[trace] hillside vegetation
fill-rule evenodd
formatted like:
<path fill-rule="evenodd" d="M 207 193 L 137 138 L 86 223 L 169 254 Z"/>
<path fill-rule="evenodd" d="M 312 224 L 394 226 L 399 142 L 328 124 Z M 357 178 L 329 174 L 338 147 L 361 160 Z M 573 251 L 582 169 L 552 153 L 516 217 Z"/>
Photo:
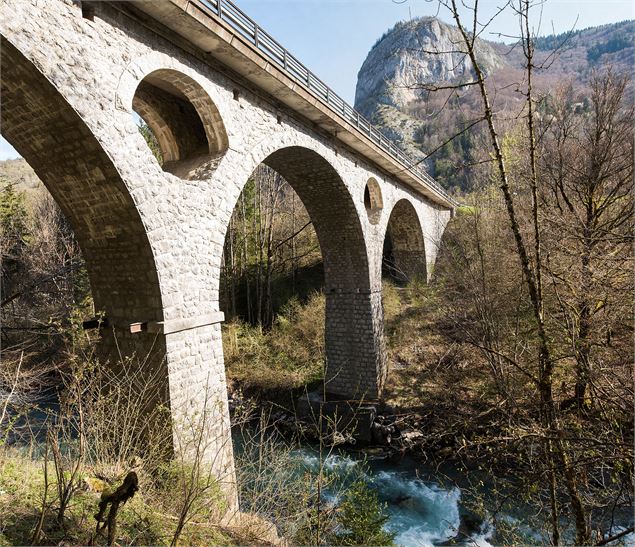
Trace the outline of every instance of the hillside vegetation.
<path fill-rule="evenodd" d="M 480 100 L 477 89 L 467 86 L 451 89 L 445 87 L 472 81 L 473 75 L 469 58 L 457 51 L 458 28 L 437 18 L 424 17 L 399 23 L 385 33 L 372 48 L 359 71 L 355 102 L 355 107 L 412 156 L 423 160 L 431 173 L 445 187 L 464 191 L 474 189 L 474 175 L 472 167 L 484 159 L 482 153 L 484 146 L 482 124 L 475 123 L 478 117 Z M 588 84 L 594 72 L 611 67 L 617 73 L 631 73 L 635 62 L 635 20 L 536 38 L 536 69 L 533 75 L 533 85 L 537 96 L 547 95 L 559 85 L 568 82 L 575 83 L 581 107 L 588 105 Z M 498 118 L 512 125 L 524 106 L 519 88 L 524 80 L 522 46 L 493 42 L 480 38 L 476 42 L 476 52 L 491 92 L 492 106 Z M 632 85 L 628 87 L 627 96 L 633 97 Z M 440 85 L 444 91 L 433 92 Z M 461 131 L 460 138 L 450 139 Z"/>

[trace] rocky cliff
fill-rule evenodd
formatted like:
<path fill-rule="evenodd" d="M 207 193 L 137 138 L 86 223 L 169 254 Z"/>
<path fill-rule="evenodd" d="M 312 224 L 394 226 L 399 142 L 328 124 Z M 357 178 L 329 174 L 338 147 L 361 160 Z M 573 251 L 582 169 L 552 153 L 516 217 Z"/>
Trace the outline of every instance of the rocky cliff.
<path fill-rule="evenodd" d="M 472 62 L 458 50 L 456 44 L 460 39 L 458 29 L 433 17 L 425 17 L 398 23 L 378 40 L 369 53 L 358 74 L 355 101 L 355 107 L 380 128 L 390 138 L 394 140 L 413 158 L 422 159 L 426 153 L 418 137 L 424 129 L 424 122 L 412 114 L 412 109 L 425 98 L 426 92 L 420 85 L 464 82 L 472 79 Z M 488 74 L 503 66 L 505 62 L 496 45 L 478 39 L 478 56 L 482 67 Z"/>
<path fill-rule="evenodd" d="M 457 28 L 431 16 L 396 24 L 375 43 L 359 71 L 354 106 L 413 158 L 422 159 L 431 151 L 439 147 L 468 121 L 477 117 L 482 106 L 476 88 L 464 88 L 447 103 L 447 94 L 429 94 L 420 84 L 443 85 L 471 81 L 473 68 L 470 60 L 456 49 L 461 37 Z M 594 72 L 610 66 L 616 73 L 632 73 L 635 56 L 635 21 L 622 22 L 539 38 L 536 43 L 536 63 L 549 59 L 547 70 L 535 70 L 534 85 L 537 94 L 546 94 L 569 80 L 583 89 Z M 524 82 L 522 49 L 479 39 L 476 45 L 478 62 L 488 77 L 488 86 L 497 91 L 490 96 L 498 113 L 509 113 L 512 119 L 524 105 L 518 82 Z M 469 188 L 469 165 L 476 140 L 475 131 L 470 131 L 459 140 L 442 147 L 432 156 L 426 159 L 427 169 L 446 187 Z"/>
<path fill-rule="evenodd" d="M 461 39 L 457 28 L 432 17 L 423 17 L 411 21 L 399 23 L 380 38 L 370 51 L 358 74 L 355 101 L 356 108 L 363 114 L 370 118 L 374 115 L 378 105 L 382 104 L 395 107 L 400 110 L 406 109 L 411 102 L 421 99 L 425 92 L 420 88 L 422 83 L 458 82 L 470 80 L 472 76 L 472 64 L 466 56 L 458 51 L 456 45 Z M 480 39 L 477 45 L 480 64 L 486 72 L 490 72 L 504 65 L 504 61 L 493 45 Z"/>

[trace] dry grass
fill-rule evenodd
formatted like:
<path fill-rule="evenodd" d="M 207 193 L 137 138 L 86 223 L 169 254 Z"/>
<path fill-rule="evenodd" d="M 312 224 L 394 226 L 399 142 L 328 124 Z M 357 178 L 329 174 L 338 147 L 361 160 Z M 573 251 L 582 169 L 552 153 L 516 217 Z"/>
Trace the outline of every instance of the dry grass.
<path fill-rule="evenodd" d="M 0 452 L 0 546 L 19 545 L 30 545 L 34 529 L 39 518 L 44 488 L 44 472 L 43 461 L 34 450 L 8 448 Z M 172 482 L 168 480 L 162 483 L 140 471 L 140 489 L 133 498 L 120 508 L 118 514 L 117 545 L 170 545 L 179 516 L 173 504 L 174 492 Z M 48 509 L 40 545 L 106 545 L 106 538 L 99 536 L 91 543 L 95 529 L 94 515 L 97 511 L 99 501 L 104 482 L 96 478 L 90 466 L 83 466 L 82 471 L 82 488 L 74 494 L 63 524 L 54 520 L 54 502 Z M 196 519 L 189 522 L 179 540 L 179 545 L 187 546 L 192 545 L 267 545 L 276 538 L 269 524 L 257 517 L 253 516 L 228 525 L 220 525 L 217 520 L 198 515 Z"/>
<path fill-rule="evenodd" d="M 223 326 L 223 343 L 228 379 L 239 384 L 245 391 L 272 392 L 288 392 L 318 381 L 323 377 L 324 361 L 324 296 L 320 293 L 314 293 L 304 305 L 294 298 L 288 303 L 277 317 L 270 331 L 264 331 L 260 326 L 252 326 L 237 320 Z"/>
<path fill-rule="evenodd" d="M 389 406 L 402 411 L 419 409 L 423 406 L 437 406 L 450 396 L 454 399 L 458 391 L 465 391 L 471 383 L 474 389 L 481 389 L 482 377 L 475 366 L 469 373 L 467 349 L 454 344 L 440 330 L 438 324 L 442 314 L 434 287 L 415 284 L 405 287 L 400 287 L 384 282 L 383 298 L 385 317 L 385 326 L 388 345 L 389 372 L 386 390 L 386 401 Z"/>
<path fill-rule="evenodd" d="M 44 487 L 44 471 L 43 460 L 33 451 L 13 449 L 3 449 L 0 458 L 0 545 L 29 545 L 40 514 Z M 177 516 L 162 511 L 162 507 L 169 507 L 169 499 L 174 495 L 171 489 L 162 487 L 140 472 L 140 491 L 119 510 L 117 544 L 122 545 L 168 545 L 172 537 Z M 89 544 L 95 529 L 94 515 L 97 511 L 100 493 L 105 483 L 95 477 L 90 466 L 83 466 L 81 473 L 81 489 L 74 493 L 63 523 L 57 522 L 54 517 L 55 499 L 50 500 L 40 544 Z M 220 527 L 204 523 L 193 523 L 185 529 L 181 545 L 230 545 L 235 543 Z M 96 545 L 105 544 L 105 538 L 98 537 L 95 541 Z"/>

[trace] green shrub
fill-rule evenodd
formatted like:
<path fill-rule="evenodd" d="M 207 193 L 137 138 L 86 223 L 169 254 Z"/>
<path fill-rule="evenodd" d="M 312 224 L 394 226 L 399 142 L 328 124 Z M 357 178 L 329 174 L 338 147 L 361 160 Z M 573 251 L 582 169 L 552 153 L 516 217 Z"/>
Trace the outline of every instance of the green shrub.
<path fill-rule="evenodd" d="M 2 257 L 2 283 L 3 293 L 8 292 L 7 286 L 11 286 L 15 283 L 9 283 L 8 275 L 18 273 L 22 265 L 19 259 L 22 251 L 27 245 L 29 240 L 28 217 L 24 192 L 17 192 L 13 184 L 7 184 L 0 192 L 0 249 Z"/>
<path fill-rule="evenodd" d="M 335 534 L 333 544 L 350 546 L 357 545 L 392 546 L 395 534 L 387 531 L 383 527 L 389 518 L 385 511 L 387 507 L 379 502 L 377 493 L 363 480 L 358 480 L 352 484 L 346 492 L 344 499 L 339 509 L 339 527 L 341 531 Z"/>
<path fill-rule="evenodd" d="M 296 298 L 292 298 L 284 307 L 276 318 L 270 330 L 266 331 L 261 326 L 254 326 L 237 320 L 227 323 L 223 328 L 223 341 L 228 377 L 239 382 L 244 387 L 262 390 L 288 390 L 302 387 L 322 378 L 324 366 L 324 294 L 315 292 L 304 305 Z"/>

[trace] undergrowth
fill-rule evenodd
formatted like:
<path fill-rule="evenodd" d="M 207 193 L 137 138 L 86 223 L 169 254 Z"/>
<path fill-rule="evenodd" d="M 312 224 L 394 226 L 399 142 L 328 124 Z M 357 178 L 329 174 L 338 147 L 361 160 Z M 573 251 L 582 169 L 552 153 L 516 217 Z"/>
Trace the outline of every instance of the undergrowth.
<path fill-rule="evenodd" d="M 260 326 L 254 326 L 239 320 L 235 320 L 223 326 L 223 344 L 228 380 L 239 383 L 244 390 L 256 389 L 261 392 L 284 391 L 291 391 L 319 381 L 323 378 L 325 353 L 324 346 L 324 309 L 325 299 L 322 293 L 314 292 L 304 305 L 296 298 L 290 299 L 277 316 L 271 329 L 267 331 Z"/>
<path fill-rule="evenodd" d="M 5 447 L 0 454 L 0 545 L 31 545 L 34 532 L 42 511 L 42 501 L 45 484 L 44 462 L 40 450 Z M 178 515 L 174 510 L 174 481 L 162 481 L 139 472 L 140 487 L 135 496 L 119 509 L 117 523 L 117 544 L 122 545 L 169 545 L 172 538 Z M 96 476 L 93 468 L 89 464 L 81 467 L 78 489 L 73 494 L 67 510 L 61 523 L 55 518 L 54 499 L 46 501 L 44 524 L 38 545 L 74 544 L 79 545 L 103 545 L 107 540 L 103 537 L 94 537 L 96 522 L 94 518 L 102 491 L 109 488 L 108 484 Z M 209 519 L 200 519 L 205 522 L 192 521 L 186 528 L 179 542 L 182 545 L 223 545 L 244 544 L 233 532 L 216 525 Z"/>

